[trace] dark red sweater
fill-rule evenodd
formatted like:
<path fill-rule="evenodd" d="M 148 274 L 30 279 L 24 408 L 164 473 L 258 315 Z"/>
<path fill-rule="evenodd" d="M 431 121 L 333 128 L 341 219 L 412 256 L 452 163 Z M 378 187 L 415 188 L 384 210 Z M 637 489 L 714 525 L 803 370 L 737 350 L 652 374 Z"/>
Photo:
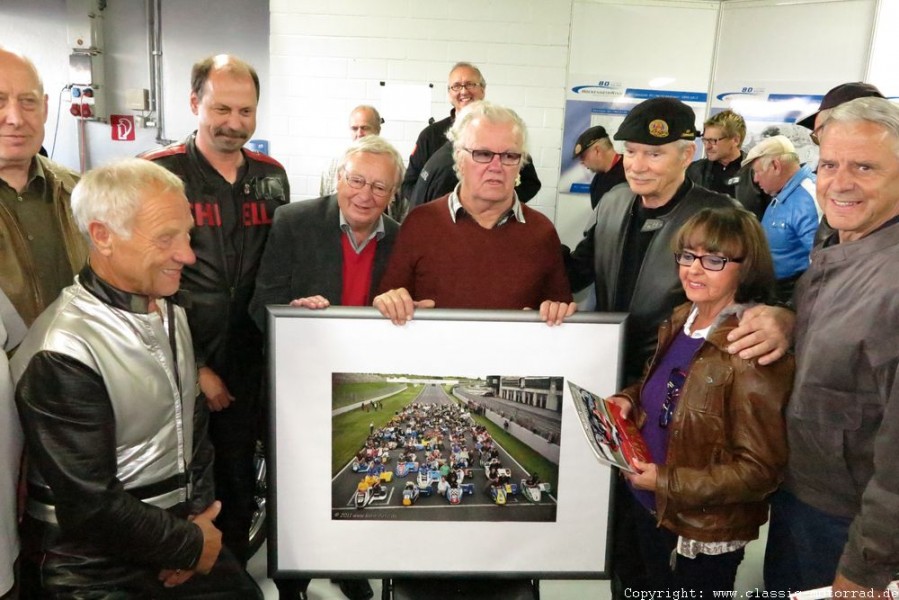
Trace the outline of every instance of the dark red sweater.
<path fill-rule="evenodd" d="M 543 300 L 572 301 L 572 296 L 562 260 L 559 238 L 552 224 L 545 216 L 523 205 L 524 224 L 512 218 L 500 227 L 484 229 L 468 215 L 460 213 L 454 223 L 449 214 L 448 197 L 420 206 L 411 212 L 402 225 L 386 271 L 380 283 L 379 293 L 404 286 L 415 300 L 432 299 L 439 308 L 507 309 L 538 308 Z"/>
<path fill-rule="evenodd" d="M 372 300 L 369 296 L 373 267 L 377 243 L 377 239 L 371 239 L 362 251 L 357 254 L 346 234 L 342 232 L 341 241 L 343 259 L 342 270 L 342 295 L 340 303 L 343 306 L 368 306 Z"/>

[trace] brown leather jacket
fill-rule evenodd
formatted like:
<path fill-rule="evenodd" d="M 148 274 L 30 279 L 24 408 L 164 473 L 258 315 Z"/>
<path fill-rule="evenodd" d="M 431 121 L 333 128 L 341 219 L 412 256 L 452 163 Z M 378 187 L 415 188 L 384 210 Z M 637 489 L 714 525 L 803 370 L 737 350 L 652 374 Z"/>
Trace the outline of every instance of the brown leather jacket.
<path fill-rule="evenodd" d="M 787 458 L 787 447 L 783 411 L 791 392 L 794 367 L 793 356 L 784 357 L 772 365 L 761 366 L 728 354 L 726 335 L 739 323 L 736 315 L 729 315 L 714 328 L 693 359 L 669 429 L 669 444 L 665 465 L 659 465 L 656 487 L 656 515 L 659 525 L 687 538 L 707 542 L 755 539 L 768 514 L 767 497 L 781 481 Z M 621 392 L 634 403 L 636 422 L 641 428 L 647 417 L 640 407 L 642 384 L 688 318 L 692 305 L 687 303 L 676 308 L 671 317 L 660 325 L 657 350 L 642 380 Z"/>
<path fill-rule="evenodd" d="M 30 325 L 34 320 L 55 298 L 43 298 L 41 292 L 28 243 L 16 220 L 4 206 L 0 203 L 0 284 L 26 324 Z M 74 222 L 70 205 L 70 196 L 78 177 L 76 173 L 39 155 L 35 157 L 40 163 L 51 193 L 69 261 L 75 274 L 85 265 L 88 255 L 87 244 Z"/>

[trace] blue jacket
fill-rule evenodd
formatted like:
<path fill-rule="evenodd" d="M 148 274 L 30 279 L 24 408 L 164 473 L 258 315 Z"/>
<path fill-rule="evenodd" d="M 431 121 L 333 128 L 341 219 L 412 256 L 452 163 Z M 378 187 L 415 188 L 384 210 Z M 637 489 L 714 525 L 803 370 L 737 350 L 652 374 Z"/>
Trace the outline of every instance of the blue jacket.
<path fill-rule="evenodd" d="M 762 225 L 765 232 L 771 249 L 776 278 L 782 280 L 802 273 L 808 268 L 810 256 L 819 222 L 819 215 L 815 198 L 816 177 L 807 166 L 803 166 L 785 185 L 773 199 L 763 214 Z"/>

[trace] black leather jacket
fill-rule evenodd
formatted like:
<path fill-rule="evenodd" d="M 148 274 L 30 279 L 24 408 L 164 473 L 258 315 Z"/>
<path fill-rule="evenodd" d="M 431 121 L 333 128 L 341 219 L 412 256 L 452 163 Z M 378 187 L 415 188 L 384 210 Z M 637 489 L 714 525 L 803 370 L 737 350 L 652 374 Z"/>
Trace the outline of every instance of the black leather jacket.
<path fill-rule="evenodd" d="M 249 315 L 249 304 L 253 295 L 256 277 L 275 209 L 289 201 L 289 185 L 284 168 L 275 160 L 263 154 L 243 150 L 246 161 L 245 172 L 235 184 L 230 184 L 219 175 L 199 152 L 193 134 L 184 141 L 142 155 L 178 175 L 184 182 L 195 220 L 191 243 L 197 259 L 195 264 L 184 269 L 179 297 L 187 311 L 198 364 L 211 367 L 225 382 L 231 392 L 239 398 L 247 393 L 254 393 L 259 383 L 254 375 L 262 365 L 263 336 Z M 229 210 L 234 228 L 227 232 Z"/>
<path fill-rule="evenodd" d="M 582 289 L 591 283 L 595 285 L 597 312 L 629 312 L 625 346 L 625 381 L 630 383 L 640 376 L 656 345 L 658 327 L 671 313 L 675 307 L 687 300 L 680 283 L 671 245 L 676 232 L 689 218 L 703 208 L 733 206 L 734 200 L 693 184 L 685 195 L 669 213 L 659 219 L 664 223 L 655 233 L 641 264 L 636 264 L 632 257 L 624 256 L 625 239 L 635 202 L 640 199 L 625 185 L 610 190 L 598 206 L 585 237 L 572 253 L 566 255 L 566 266 L 573 291 Z M 638 271 L 635 288 L 627 306 L 615 306 L 622 273 L 625 269 Z"/>
<path fill-rule="evenodd" d="M 736 199 L 743 207 L 752 212 L 761 220 L 765 210 L 771 201 L 771 197 L 764 193 L 752 179 L 751 165 L 741 166 L 741 162 L 746 158 L 745 152 L 741 152 L 740 157 L 722 169 L 718 163 L 703 158 L 690 164 L 685 175 L 697 185 L 729 196 Z M 717 172 L 728 181 L 720 188 L 715 186 Z"/>
<path fill-rule="evenodd" d="M 403 199 L 410 200 L 421 172 L 430 157 L 442 146 L 447 142 L 446 134 L 454 122 L 456 110 L 452 108 L 448 117 L 430 124 L 421 131 L 409 159 L 408 164 L 401 187 L 401 195 Z"/>
<path fill-rule="evenodd" d="M 23 561 L 39 565 L 43 597 L 74 590 L 118 588 L 137 591 L 159 583 L 155 580 L 161 568 L 190 569 L 198 562 L 203 546 L 203 534 L 185 518 L 203 511 L 213 502 L 212 449 L 207 437 L 208 409 L 196 396 L 196 368 L 184 311 L 167 303 L 169 329 L 156 313 L 148 311 L 147 298 L 113 288 L 86 267 L 71 286 L 36 320 L 10 365 L 17 384 L 16 398 L 29 454 L 29 497 L 23 535 Z M 172 361 L 171 339 L 176 339 L 177 361 Z"/>

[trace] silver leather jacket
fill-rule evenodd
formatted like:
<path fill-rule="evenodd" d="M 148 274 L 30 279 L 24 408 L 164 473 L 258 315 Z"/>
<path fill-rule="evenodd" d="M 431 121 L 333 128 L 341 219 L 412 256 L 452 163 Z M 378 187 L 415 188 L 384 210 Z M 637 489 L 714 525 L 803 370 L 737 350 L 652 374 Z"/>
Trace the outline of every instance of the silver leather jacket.
<path fill-rule="evenodd" d="M 42 528 L 40 548 L 30 549 L 41 555 L 42 575 L 51 589 L 55 582 L 65 587 L 80 581 L 96 582 L 98 572 L 118 581 L 156 575 L 161 568 L 193 568 L 202 551 L 202 532 L 185 517 L 203 510 L 213 501 L 212 450 L 206 436 L 207 408 L 197 401 L 196 366 L 185 312 L 168 301 L 160 301 L 166 316 L 148 310 L 148 298 L 112 288 L 87 267 L 33 325 L 10 365 L 17 384 L 16 401 L 23 424 L 29 457 L 27 510 L 32 526 Z"/>

